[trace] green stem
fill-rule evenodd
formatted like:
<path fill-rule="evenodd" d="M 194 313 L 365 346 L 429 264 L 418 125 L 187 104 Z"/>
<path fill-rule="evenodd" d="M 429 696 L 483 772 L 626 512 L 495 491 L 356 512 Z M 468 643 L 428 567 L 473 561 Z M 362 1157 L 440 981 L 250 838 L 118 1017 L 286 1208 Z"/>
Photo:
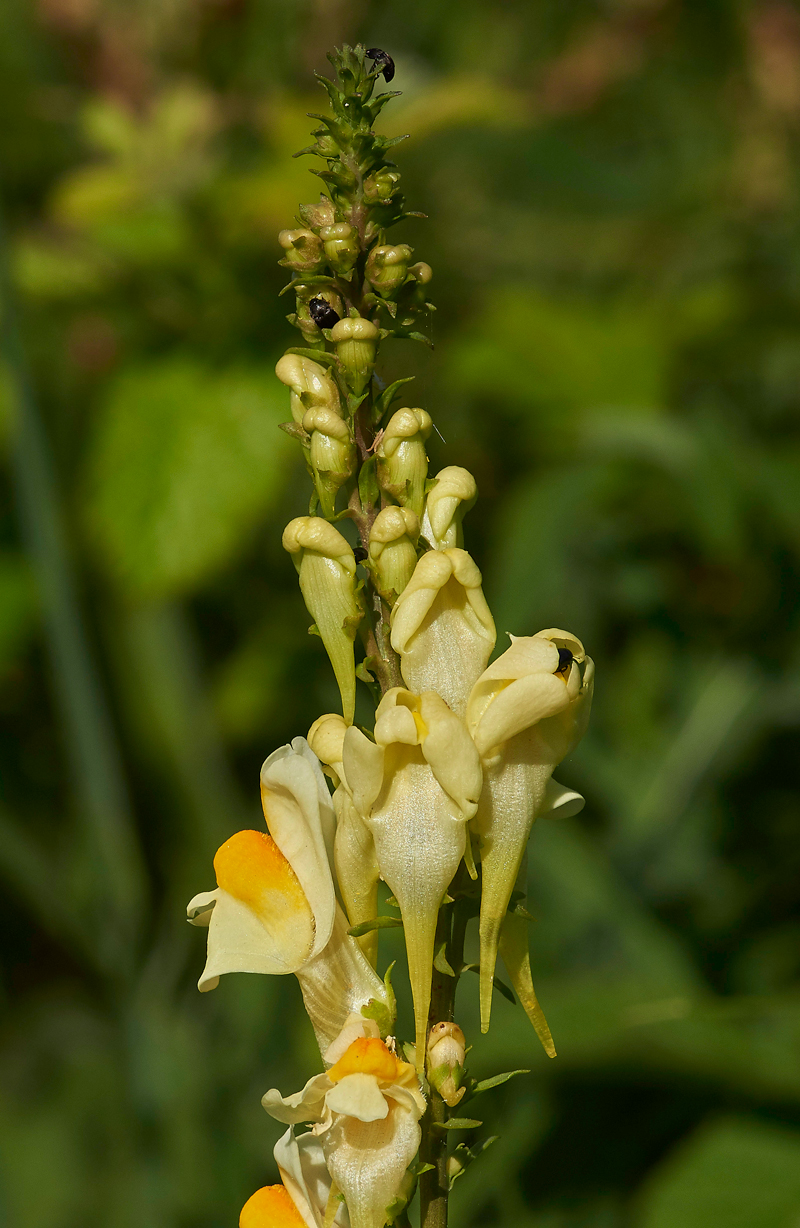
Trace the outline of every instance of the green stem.
<path fill-rule="evenodd" d="M 432 1085 L 429 1090 L 428 1105 L 421 1123 L 422 1135 L 420 1150 L 420 1162 L 433 1166 L 420 1175 L 420 1228 L 446 1228 L 448 1215 L 449 1181 L 447 1170 L 447 1132 L 441 1127 L 447 1119 L 447 1105 Z M 431 1004 L 429 1014 L 429 1029 L 435 1023 L 453 1019 L 456 980 L 434 967 L 432 974 Z M 434 948 L 439 951 L 443 944 L 450 959 L 451 919 L 451 904 L 440 907 Z"/>

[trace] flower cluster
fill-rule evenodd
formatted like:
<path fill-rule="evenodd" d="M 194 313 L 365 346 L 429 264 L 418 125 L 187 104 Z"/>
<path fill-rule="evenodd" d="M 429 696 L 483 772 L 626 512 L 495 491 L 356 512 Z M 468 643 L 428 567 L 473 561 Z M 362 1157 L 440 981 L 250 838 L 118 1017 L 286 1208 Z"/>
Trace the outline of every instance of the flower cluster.
<path fill-rule="evenodd" d="M 555 627 L 517 638 L 490 664 L 497 637 L 479 569 L 464 547 L 462 520 L 478 495 L 475 480 L 467 470 L 451 465 L 429 480 L 426 442 L 432 419 L 423 408 L 391 407 L 403 381 L 381 391 L 373 374 L 378 347 L 384 336 L 420 336 L 415 324 L 429 309 L 424 292 L 431 275 L 428 265 L 411 265 L 411 248 L 385 244 L 385 227 L 403 216 L 396 174 L 384 156 L 389 143 L 372 133 L 374 118 L 389 95 L 372 96 L 378 75 L 391 72 L 387 53 L 346 48 L 333 57 L 339 85 L 323 80 L 334 108 L 310 150 L 323 158 L 329 196 L 300 210 L 300 227 L 279 235 L 298 306 L 292 318 L 307 345 L 291 349 L 278 363 L 277 375 L 290 389 L 292 420 L 285 428 L 300 441 L 315 488 L 310 513 L 291 520 L 282 539 L 298 570 L 301 592 L 334 669 L 343 711 L 320 716 L 307 733 L 269 755 L 260 772 L 265 829 L 235 832 L 213 859 L 217 886 L 190 901 L 189 920 L 208 927 L 207 961 L 198 986 L 209 991 L 228 971 L 296 975 L 325 1067 L 293 1096 L 267 1091 L 263 1108 L 288 1127 L 274 1151 L 283 1184 L 259 1189 L 241 1211 L 241 1228 L 289 1226 L 380 1228 L 402 1214 L 418 1176 L 440 1194 L 447 1169 L 441 1106 L 455 1107 L 466 1093 L 464 1034 L 452 1016 L 467 921 L 478 915 L 480 1028 L 489 1029 L 497 953 L 548 1054 L 556 1053 L 533 988 L 525 914 L 526 850 L 537 817 L 575 814 L 583 798 L 555 782 L 552 772 L 580 741 L 589 716 L 594 668 L 578 638 Z M 383 925 L 403 926 L 414 1012 L 414 1040 L 399 1047 L 390 975 L 378 976 L 378 936 Z M 378 701 L 370 727 L 355 725 L 357 677 Z M 385 883 L 400 917 L 378 916 L 379 883 Z M 434 993 L 434 968 L 452 989 Z"/>

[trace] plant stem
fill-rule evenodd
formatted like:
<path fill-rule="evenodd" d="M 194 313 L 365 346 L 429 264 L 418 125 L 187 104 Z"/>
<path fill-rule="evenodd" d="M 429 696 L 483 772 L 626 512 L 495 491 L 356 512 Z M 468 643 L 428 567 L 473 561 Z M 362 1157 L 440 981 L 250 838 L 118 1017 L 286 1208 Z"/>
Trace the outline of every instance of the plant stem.
<path fill-rule="evenodd" d="M 447 1132 L 440 1127 L 447 1120 L 447 1106 L 437 1091 L 430 1086 L 427 1109 L 421 1123 L 422 1135 L 420 1150 L 420 1162 L 434 1166 L 420 1176 L 420 1228 L 446 1228 L 448 1215 L 449 1179 L 447 1171 Z M 431 1003 L 429 1013 L 429 1028 L 435 1023 L 453 1019 L 456 980 L 434 966 L 432 976 Z M 451 930 L 451 904 L 444 904 L 439 911 L 435 943 L 437 952 L 444 945 L 449 959 Z"/>

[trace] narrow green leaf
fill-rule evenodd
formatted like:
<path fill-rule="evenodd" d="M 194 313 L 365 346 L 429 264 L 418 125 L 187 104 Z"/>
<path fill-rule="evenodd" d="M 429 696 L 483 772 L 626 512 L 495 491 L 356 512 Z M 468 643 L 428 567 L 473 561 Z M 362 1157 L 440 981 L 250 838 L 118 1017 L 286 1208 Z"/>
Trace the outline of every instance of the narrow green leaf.
<path fill-rule="evenodd" d="M 501 1085 L 518 1075 L 530 1073 L 530 1069 L 519 1069 L 512 1071 L 503 1073 L 493 1077 L 477 1082 L 472 1086 L 468 1088 L 467 1099 Z"/>
<path fill-rule="evenodd" d="M 444 1123 L 434 1123 L 434 1128 L 444 1130 L 461 1130 L 474 1129 L 480 1127 L 483 1123 L 482 1121 L 470 1118 L 452 1118 Z"/>
<path fill-rule="evenodd" d="M 456 973 L 451 966 L 446 957 L 446 943 L 442 943 L 436 952 L 433 963 L 435 968 L 442 973 L 451 977 L 455 977 Z"/>
<path fill-rule="evenodd" d="M 390 384 L 380 395 L 375 402 L 375 419 L 378 420 L 390 407 L 401 386 L 412 381 L 415 377 L 412 376 L 399 379 Z"/>

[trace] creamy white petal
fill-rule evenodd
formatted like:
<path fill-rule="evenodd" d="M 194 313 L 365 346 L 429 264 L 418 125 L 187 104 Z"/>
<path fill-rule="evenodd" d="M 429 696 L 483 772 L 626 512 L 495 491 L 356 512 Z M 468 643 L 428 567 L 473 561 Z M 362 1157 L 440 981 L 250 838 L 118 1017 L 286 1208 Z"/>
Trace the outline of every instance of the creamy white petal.
<path fill-rule="evenodd" d="M 353 1012 L 348 1017 L 341 1031 L 322 1057 L 328 1066 L 333 1065 L 340 1059 L 355 1040 L 367 1037 L 380 1038 L 380 1029 L 374 1020 L 366 1018 L 359 1013 Z"/>
<path fill-rule="evenodd" d="M 209 923 L 207 962 L 197 986 L 203 992 L 216 987 L 220 975 L 235 972 L 270 974 L 285 974 L 297 971 L 307 960 L 313 943 L 313 919 L 308 910 L 303 908 L 291 897 L 271 901 L 272 906 L 267 916 L 268 924 L 263 923 L 249 905 L 218 888 L 216 893 L 216 902 Z"/>
<path fill-rule="evenodd" d="M 340 1033 L 349 1016 L 374 999 L 388 1008 L 389 1001 L 385 985 L 372 968 L 355 939 L 348 934 L 348 921 L 337 904 L 335 925 L 330 941 L 324 951 L 297 971 L 306 1011 L 310 1018 L 322 1053 L 327 1050 Z"/>
<path fill-rule="evenodd" d="M 356 926 L 377 916 L 378 885 L 380 873 L 372 834 L 354 805 L 344 786 L 340 786 L 334 795 L 334 806 L 337 819 L 335 842 L 335 863 L 337 880 L 350 925 Z M 356 940 L 373 968 L 376 962 L 378 946 L 378 931 L 371 931 Z"/>
<path fill-rule="evenodd" d="M 350 726 L 345 736 L 343 746 L 343 768 L 348 788 L 358 811 L 364 816 L 368 813 L 380 791 L 383 774 L 384 756 L 383 747 L 375 744 L 355 726 Z"/>
<path fill-rule="evenodd" d="M 333 927 L 335 911 L 335 894 L 327 841 L 332 840 L 335 822 L 330 798 L 318 761 L 304 739 L 295 739 L 295 743 L 280 748 L 267 758 L 261 769 L 261 797 L 267 826 L 273 839 L 294 870 L 314 915 L 316 931 L 310 959 L 319 954 L 328 943 Z"/>
<path fill-rule="evenodd" d="M 216 903 L 218 888 L 212 891 L 202 892 L 193 897 L 187 907 L 187 920 L 192 924 L 199 927 L 208 927 L 213 909 Z"/>
<path fill-rule="evenodd" d="M 279 1169 L 281 1179 L 306 1224 L 311 1228 L 325 1228 L 325 1214 L 331 1187 L 331 1181 L 322 1147 L 317 1136 L 308 1132 L 295 1138 L 291 1126 L 275 1145 L 273 1154 Z M 341 1203 L 332 1224 L 337 1228 L 347 1228 L 349 1221 L 345 1204 Z"/>
<path fill-rule="evenodd" d="M 409 583 L 393 607 L 391 643 L 401 658 L 401 671 L 407 685 L 413 692 L 436 691 L 458 715 L 463 714 L 470 691 L 484 669 L 495 643 L 495 626 L 481 588 L 481 573 L 471 558 L 463 549 L 431 550 L 420 559 Z"/>
<path fill-rule="evenodd" d="M 462 720 L 454 714 L 440 696 L 433 692 L 425 692 L 419 698 L 419 711 L 426 733 L 421 742 L 422 753 L 439 783 L 457 804 L 466 819 L 470 819 L 475 812 L 481 792 L 482 772 L 478 753 Z"/>
<path fill-rule="evenodd" d="M 326 1100 L 327 1107 L 334 1113 L 344 1114 L 364 1122 L 381 1120 L 386 1117 L 389 1111 L 389 1106 L 375 1076 L 367 1073 L 353 1073 L 344 1077 L 327 1093 Z"/>
<path fill-rule="evenodd" d="M 415 1114 L 398 1101 L 391 1101 L 386 1119 L 367 1123 L 345 1116 L 337 1117 L 330 1129 L 321 1136 L 329 1170 L 335 1182 L 345 1195 L 352 1228 L 385 1228 L 386 1210 L 401 1190 L 407 1169 L 413 1160 L 419 1146 L 421 1133 Z"/>
<path fill-rule="evenodd" d="M 547 783 L 539 817 L 556 818 L 569 818 L 579 813 L 585 805 L 585 799 L 581 794 L 562 785 L 551 777 Z"/>
<path fill-rule="evenodd" d="M 564 680 L 552 673 L 537 672 L 514 680 L 492 697 L 477 725 L 471 733 L 480 755 L 487 756 L 496 747 L 532 725 L 567 708 L 569 704 L 569 695 Z"/>
<path fill-rule="evenodd" d="M 278 1089 L 270 1089 L 262 1098 L 262 1106 L 276 1120 L 292 1125 L 312 1121 L 319 1121 L 323 1114 L 325 1097 L 331 1086 L 330 1082 L 325 1074 L 319 1074 L 312 1077 L 300 1092 L 283 1097 Z"/>

